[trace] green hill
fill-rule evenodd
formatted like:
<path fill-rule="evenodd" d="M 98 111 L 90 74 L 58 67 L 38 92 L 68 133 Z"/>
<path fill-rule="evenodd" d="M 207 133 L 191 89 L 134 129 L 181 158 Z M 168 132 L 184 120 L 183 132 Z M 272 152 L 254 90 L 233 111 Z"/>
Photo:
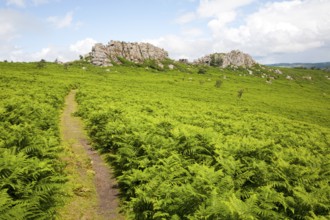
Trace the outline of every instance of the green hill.
<path fill-rule="evenodd" d="M 270 67 L 256 65 L 249 69 L 235 67 L 222 69 L 212 67 L 188 65 L 167 60 L 160 66 L 151 60 L 139 65 L 129 62 L 122 66 L 98 67 L 79 61 L 64 65 L 49 63 L 0 63 L 0 195 L 0 219 L 53 219 L 68 194 L 66 184 L 67 177 L 60 157 L 62 149 L 60 143 L 58 121 L 64 98 L 71 89 L 78 88 L 77 98 L 79 109 L 77 115 L 83 118 L 93 146 L 101 152 L 114 169 L 121 190 L 122 210 L 129 219 L 328 219 L 330 207 L 329 181 L 330 159 L 330 80 L 327 72 L 319 70 L 279 68 L 278 72 Z"/>

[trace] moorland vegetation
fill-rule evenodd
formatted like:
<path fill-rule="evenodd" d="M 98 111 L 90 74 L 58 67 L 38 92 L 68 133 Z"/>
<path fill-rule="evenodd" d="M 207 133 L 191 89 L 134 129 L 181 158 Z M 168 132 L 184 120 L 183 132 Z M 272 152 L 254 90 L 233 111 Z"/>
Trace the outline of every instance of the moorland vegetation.
<path fill-rule="evenodd" d="M 63 151 L 59 131 L 59 117 L 65 97 L 71 89 L 78 89 L 76 99 L 79 105 L 77 116 L 82 117 L 93 146 L 102 154 L 114 169 L 121 193 L 121 207 L 128 219 L 329 219 L 330 201 L 330 153 L 330 81 L 327 72 L 319 70 L 280 68 L 280 73 L 273 68 L 257 65 L 250 68 L 232 67 L 221 69 L 209 66 L 199 66 L 165 60 L 162 68 L 152 60 L 137 64 L 120 59 L 125 64 L 108 67 L 96 67 L 83 60 L 64 65 L 45 62 L 39 63 L 0 63 L 0 212 L 0 219 L 55 219 L 57 211 L 65 202 L 70 193 L 67 186 L 68 177 L 65 172 L 65 162 L 60 158 Z"/>

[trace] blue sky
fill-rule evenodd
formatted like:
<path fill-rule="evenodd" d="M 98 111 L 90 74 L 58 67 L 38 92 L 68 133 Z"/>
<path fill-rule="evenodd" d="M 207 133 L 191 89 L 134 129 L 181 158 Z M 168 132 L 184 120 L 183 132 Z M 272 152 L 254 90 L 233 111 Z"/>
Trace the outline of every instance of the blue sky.
<path fill-rule="evenodd" d="M 234 49 L 238 49 L 251 55 L 260 63 L 291 62 L 321 62 L 330 61 L 330 0 L 177 0 L 74 0 L 0 0 L 0 60 L 27 61 L 36 61 L 42 59 L 52 61 L 56 59 L 67 61 L 77 59 L 79 55 L 88 53 L 96 42 L 105 44 L 112 40 L 136 42 L 149 42 L 168 51 L 172 59 L 186 58 L 193 60 L 211 52 L 228 52 Z"/>

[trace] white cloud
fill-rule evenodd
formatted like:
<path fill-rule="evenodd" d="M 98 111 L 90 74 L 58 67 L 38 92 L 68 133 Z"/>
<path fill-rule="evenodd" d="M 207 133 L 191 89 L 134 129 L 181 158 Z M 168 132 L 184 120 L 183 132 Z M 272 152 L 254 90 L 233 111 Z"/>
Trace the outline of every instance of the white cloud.
<path fill-rule="evenodd" d="M 300 52 L 323 46 L 330 43 L 329 34 L 330 36 L 330 14 L 328 10 L 330 7 L 330 1 L 314 0 L 296 0 L 294 1 L 286 1 L 270 3 L 261 8 L 256 12 L 247 17 L 244 25 L 236 28 L 219 26 L 215 26 L 211 28 L 217 39 L 222 39 L 226 45 L 235 45 L 257 55 L 265 56 L 274 53 L 285 53 Z"/>
<path fill-rule="evenodd" d="M 64 46 L 58 45 L 50 45 L 39 50 L 34 52 L 28 52 L 24 50 L 25 49 L 20 47 L 14 46 L 10 46 L 0 45 L 0 51 L 4 51 L 5 51 L 3 58 L 1 52 L 0 53 L 0 60 L 6 59 L 10 61 L 39 61 L 42 59 L 49 61 L 55 61 L 55 59 L 65 62 L 79 59 L 79 55 L 84 55 L 91 51 L 92 47 L 96 42 L 93 38 L 87 38 L 86 39 L 80 40 L 69 45 Z"/>
<path fill-rule="evenodd" d="M 202 30 L 198 28 L 189 28 L 187 29 L 183 29 L 182 31 L 182 35 L 183 35 L 187 37 L 199 37 L 203 35 L 204 34 Z"/>
<path fill-rule="evenodd" d="M 36 6 L 48 3 L 51 1 L 49 0 L 32 0 L 33 4 Z"/>
<path fill-rule="evenodd" d="M 30 2 L 27 0 L 6 0 L 6 4 L 9 5 L 11 5 L 19 7 L 24 7 L 28 5 L 30 3 L 36 6 L 50 2 L 50 0 L 31 0 Z"/>
<path fill-rule="evenodd" d="M 26 0 L 6 0 L 7 5 L 14 5 L 20 7 L 24 7 L 26 3 Z"/>
<path fill-rule="evenodd" d="M 40 28 L 39 22 L 34 19 L 34 18 L 30 16 L 13 10 L 5 9 L 0 9 L 0 44 L 11 41 L 12 40 L 21 36 L 22 34 L 31 32 L 35 30 Z"/>
<path fill-rule="evenodd" d="M 26 36 L 26 38 L 30 34 L 35 32 L 39 33 L 42 28 L 41 24 L 33 17 L 29 15 L 12 10 L 6 9 L 0 9 L 0 59 L 15 60 L 14 58 L 18 56 L 22 56 L 21 53 L 22 53 L 21 48 L 17 47 L 13 42 L 16 40 L 19 40 Z"/>
<path fill-rule="evenodd" d="M 49 17 L 48 16 L 47 21 L 53 24 L 58 28 L 60 29 L 63 28 L 70 27 L 72 25 L 73 17 L 73 12 L 68 12 L 64 17 L 54 16 Z"/>
<path fill-rule="evenodd" d="M 177 23 L 180 24 L 184 24 L 188 23 L 192 21 L 196 18 L 196 14 L 193 12 L 188 12 L 182 15 L 178 18 L 176 20 Z"/>
<path fill-rule="evenodd" d="M 15 28 L 12 24 L 8 23 L 6 23 L 1 25 L 0 34 L 0 39 L 3 40 L 8 41 L 12 39 L 16 35 L 14 35 L 16 31 L 15 32 Z"/>
<path fill-rule="evenodd" d="M 199 17 L 200 18 L 212 18 L 211 23 L 218 23 L 225 24 L 230 22 L 234 20 L 235 19 L 237 14 L 236 11 L 239 8 L 250 4 L 257 0 L 237 0 L 233 1 L 223 0 L 200 0 L 200 3 L 196 11 L 197 12 L 188 12 L 180 16 L 176 21 L 180 24 L 185 24 L 190 22 L 194 20 Z"/>
<path fill-rule="evenodd" d="M 51 48 L 47 47 L 48 48 L 42 48 L 41 51 L 36 52 L 32 54 L 31 55 L 31 59 L 36 60 L 46 59 L 46 60 L 50 59 L 48 58 L 51 57 L 54 52 Z"/>
<path fill-rule="evenodd" d="M 70 46 L 70 51 L 75 52 L 77 54 L 84 55 L 91 51 L 92 47 L 97 43 L 97 41 L 91 38 L 86 38 L 86 39 L 78 41 Z"/>
<path fill-rule="evenodd" d="M 20 60 L 38 61 L 42 59 L 49 61 L 53 61 L 58 60 L 64 62 L 75 60 L 79 59 L 78 53 L 70 51 L 67 47 L 55 46 L 53 45 L 48 47 L 43 48 L 39 51 L 38 51 L 31 53 L 23 53 L 25 57 L 21 57 Z"/>
<path fill-rule="evenodd" d="M 221 0 L 201 0 L 199 6 L 197 10 L 198 15 L 203 18 L 207 18 L 211 19 L 208 23 L 208 27 L 215 32 L 220 29 L 224 27 L 237 19 L 238 12 L 240 8 L 249 5 L 255 1 L 256 0 L 237 0 L 233 1 Z"/>
<path fill-rule="evenodd" d="M 7 60 L 17 62 L 24 61 L 28 62 L 33 61 L 39 61 L 42 59 L 49 61 L 54 61 L 59 56 L 58 52 L 59 52 L 57 48 L 55 47 L 47 47 L 43 48 L 39 51 L 33 52 L 26 52 L 23 48 L 15 46 L 11 47 L 7 49 L 6 58 Z M 1 53 L 0 55 L 0 59 L 4 59 L 5 58 L 1 58 Z"/>
<path fill-rule="evenodd" d="M 236 12 L 234 11 L 227 11 L 229 12 L 224 12 L 220 14 L 215 18 L 210 21 L 209 21 L 208 25 L 212 31 L 213 30 L 215 33 L 218 29 L 219 30 L 224 27 L 229 23 L 235 20 L 236 16 Z"/>
<path fill-rule="evenodd" d="M 224 12 L 230 12 L 234 11 L 238 8 L 248 5 L 255 1 L 256 0 L 237 0 L 233 1 L 223 0 L 200 0 L 200 4 L 197 10 L 198 14 L 202 17 L 216 17 L 220 15 Z"/>
<path fill-rule="evenodd" d="M 183 25 L 195 18 L 199 30 L 201 28 L 200 24 L 206 21 L 205 27 L 211 32 L 210 39 L 206 41 L 198 35 L 193 35 L 185 34 L 185 29 L 182 33 L 183 35 L 176 38 L 165 36 L 163 41 L 157 43 L 174 54 L 183 54 L 183 47 L 187 49 L 186 57 L 193 58 L 197 58 L 202 55 L 202 51 L 215 52 L 227 52 L 233 49 L 240 49 L 256 57 L 261 61 L 274 61 L 279 60 L 284 57 L 293 61 L 302 61 L 297 59 L 316 60 L 315 56 L 311 58 L 309 54 L 317 55 L 320 50 L 320 56 L 319 60 L 329 58 L 330 55 L 326 56 L 323 48 L 330 48 L 330 15 L 329 11 L 330 5 L 330 1 L 324 0 L 286 0 L 268 1 L 264 2 L 255 0 L 237 0 L 233 1 L 221 0 L 201 0 L 195 11 L 184 15 L 178 19 L 180 25 Z M 187 45 L 199 45 L 201 42 L 206 48 L 200 48 L 201 52 L 199 55 Z M 250 7 L 248 11 L 245 11 L 246 7 Z M 190 30 L 194 29 L 190 23 Z M 183 46 L 179 46 L 181 42 Z"/>
<path fill-rule="evenodd" d="M 43 59 L 50 61 L 54 61 L 56 59 L 63 61 L 68 61 L 78 59 L 78 55 L 88 53 L 91 47 L 96 41 L 90 38 L 85 38 L 87 39 L 75 42 L 71 45 L 52 45 L 46 46 L 38 51 L 32 52 L 27 51 L 27 49 L 19 46 L 17 46 L 17 40 L 23 39 L 25 37 L 29 37 L 30 34 L 40 34 L 43 29 L 42 23 L 41 23 L 34 18 L 26 14 L 17 11 L 5 9 L 0 9 L 0 60 L 21 61 L 37 61 Z M 38 43 L 33 43 L 34 47 L 38 49 Z"/>
<path fill-rule="evenodd" d="M 178 59 L 185 58 L 191 60 L 191 61 L 197 57 L 199 57 L 202 55 L 207 54 L 212 43 L 209 39 L 204 39 L 200 38 L 197 40 L 190 40 L 186 38 L 188 37 L 173 35 L 169 35 L 156 39 L 143 40 L 145 41 L 143 42 L 148 42 L 159 47 L 164 48 L 169 51 L 169 56 L 174 59 Z"/>

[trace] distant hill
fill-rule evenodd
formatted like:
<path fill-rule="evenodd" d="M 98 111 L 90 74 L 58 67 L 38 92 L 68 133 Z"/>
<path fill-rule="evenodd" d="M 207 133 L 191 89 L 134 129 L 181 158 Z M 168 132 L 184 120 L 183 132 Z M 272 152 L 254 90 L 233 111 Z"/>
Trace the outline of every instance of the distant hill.
<path fill-rule="evenodd" d="M 330 70 L 330 62 L 323 62 L 319 63 L 285 63 L 267 64 L 267 66 L 285 67 L 290 68 L 299 68 L 316 69 L 326 69 Z"/>

